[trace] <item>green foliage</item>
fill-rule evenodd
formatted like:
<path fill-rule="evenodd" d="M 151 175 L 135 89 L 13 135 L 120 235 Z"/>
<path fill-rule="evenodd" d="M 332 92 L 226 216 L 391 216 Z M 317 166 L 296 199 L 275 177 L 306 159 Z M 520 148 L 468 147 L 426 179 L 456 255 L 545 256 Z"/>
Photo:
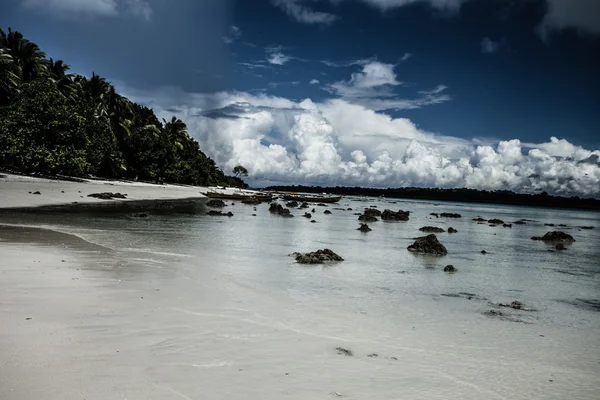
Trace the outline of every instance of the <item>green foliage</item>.
<path fill-rule="evenodd" d="M 246 168 L 240 165 L 233 167 L 233 172 L 235 176 L 236 177 L 243 176 L 247 176 L 248 174 L 248 172 Z"/>
<path fill-rule="evenodd" d="M 186 125 L 174 116 L 170 121 L 159 121 L 152 109 L 133 103 L 117 93 L 113 85 L 95 73 L 89 78 L 69 73 L 69 66 L 61 60 L 47 59 L 37 45 L 25 39 L 21 34 L 10 29 L 6 32 L 0 29 L 0 168 L 22 171 L 28 173 L 59 174 L 78 176 L 89 174 L 102 177 L 165 181 L 195 185 L 219 185 L 246 186 L 241 179 L 227 176 L 200 149 L 199 143 L 189 136 Z M 234 172 L 238 175 L 247 175 L 245 168 Z"/>

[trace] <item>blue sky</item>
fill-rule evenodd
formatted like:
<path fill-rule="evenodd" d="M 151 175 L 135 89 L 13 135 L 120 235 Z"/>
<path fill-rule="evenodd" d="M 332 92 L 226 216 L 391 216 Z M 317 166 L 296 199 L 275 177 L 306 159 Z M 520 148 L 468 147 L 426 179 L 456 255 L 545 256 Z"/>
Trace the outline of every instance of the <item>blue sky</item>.
<path fill-rule="evenodd" d="M 88 75 L 95 72 L 110 79 L 131 99 L 152 106 L 161 116 L 176 115 L 185 120 L 203 148 L 227 170 L 237 163 L 247 164 L 256 184 L 279 182 L 361 184 L 371 186 L 460 186 L 597 194 L 600 186 L 597 158 L 600 147 L 600 78 L 600 2 L 589 0 L 237 0 L 1 0 L 0 26 L 19 30 L 54 58 L 66 60 L 76 72 Z M 546 169 L 563 171 L 546 176 Z M 535 151 L 553 158 L 550 162 Z"/>

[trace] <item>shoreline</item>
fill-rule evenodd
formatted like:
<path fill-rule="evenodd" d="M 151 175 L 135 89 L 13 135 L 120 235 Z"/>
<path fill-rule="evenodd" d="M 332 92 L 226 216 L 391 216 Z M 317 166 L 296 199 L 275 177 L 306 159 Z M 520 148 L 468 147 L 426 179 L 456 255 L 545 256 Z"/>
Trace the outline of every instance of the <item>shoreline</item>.
<path fill-rule="evenodd" d="M 41 178 L 22 175 L 6 174 L 0 174 L 0 211 L 78 211 L 99 210 L 116 211 L 147 210 L 173 212 L 193 212 L 209 198 L 202 193 L 207 191 L 208 187 L 190 186 L 183 186 L 167 184 L 156 184 L 137 182 L 80 179 L 72 180 Z M 105 192 L 126 194 L 125 199 L 113 199 L 107 200 L 88 196 L 92 194 Z"/>

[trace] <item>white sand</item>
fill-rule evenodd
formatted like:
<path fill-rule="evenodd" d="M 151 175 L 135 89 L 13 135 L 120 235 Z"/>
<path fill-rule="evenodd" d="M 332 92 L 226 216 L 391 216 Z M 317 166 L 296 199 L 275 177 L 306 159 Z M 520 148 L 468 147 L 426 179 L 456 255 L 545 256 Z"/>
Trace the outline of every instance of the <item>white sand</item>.
<path fill-rule="evenodd" d="M 200 199 L 205 198 L 204 194 L 208 189 L 204 187 L 183 186 L 175 185 L 160 185 L 144 183 L 100 180 L 88 180 L 84 183 L 46 179 L 7 174 L 1 174 L 5 177 L 0 177 L 0 208 L 33 207 L 46 206 L 65 205 L 74 203 L 87 204 L 147 200 L 167 200 Z M 104 200 L 88 197 L 89 194 L 100 192 L 118 192 L 127 195 L 127 200 Z M 42 193 L 38 195 L 30 194 L 37 191 Z"/>

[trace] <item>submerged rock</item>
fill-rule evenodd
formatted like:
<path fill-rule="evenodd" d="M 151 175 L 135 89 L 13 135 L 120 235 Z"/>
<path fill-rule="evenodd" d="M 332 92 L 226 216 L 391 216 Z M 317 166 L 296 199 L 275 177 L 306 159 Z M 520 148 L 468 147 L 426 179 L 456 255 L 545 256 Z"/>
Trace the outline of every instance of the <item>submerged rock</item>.
<path fill-rule="evenodd" d="M 500 225 L 504 224 L 504 221 L 503 221 L 499 219 L 492 219 L 488 220 L 488 223 L 491 224 L 496 225 Z"/>
<path fill-rule="evenodd" d="M 376 217 L 368 215 L 361 214 L 358 219 L 359 221 L 366 222 L 377 222 L 378 220 Z"/>
<path fill-rule="evenodd" d="M 336 350 L 338 354 L 348 356 L 353 356 L 353 352 L 351 350 L 340 347 L 337 347 Z"/>
<path fill-rule="evenodd" d="M 427 232 L 438 233 L 445 232 L 445 230 L 441 228 L 430 226 L 425 226 L 419 229 L 419 230 L 423 232 Z"/>
<path fill-rule="evenodd" d="M 296 201 L 290 201 L 286 203 L 286 207 L 291 208 L 295 208 L 299 206 L 299 203 Z"/>
<path fill-rule="evenodd" d="M 513 222 L 513 224 L 522 225 L 526 224 L 526 222 L 522 220 L 518 220 L 518 221 Z"/>
<path fill-rule="evenodd" d="M 444 272 L 449 272 L 451 273 L 456 272 L 456 268 L 452 265 L 448 265 L 444 268 Z"/>
<path fill-rule="evenodd" d="M 326 211 L 325 209 L 324 214 L 332 214 L 331 211 L 327 210 Z"/>
<path fill-rule="evenodd" d="M 126 194 L 106 192 L 101 192 L 103 193 L 93 193 L 88 195 L 87 197 L 89 197 L 101 199 L 105 200 L 118 199 L 126 199 Z"/>
<path fill-rule="evenodd" d="M 312 219 L 312 215 L 309 213 L 305 213 L 303 216 L 306 218 L 310 219 L 311 217 Z"/>
<path fill-rule="evenodd" d="M 212 199 L 208 201 L 207 201 L 206 205 L 209 207 L 217 208 L 221 208 L 226 206 L 226 205 L 224 201 L 219 199 Z"/>
<path fill-rule="evenodd" d="M 437 213 L 431 213 L 428 215 L 432 216 L 436 216 L 434 217 L 439 218 L 439 214 Z"/>
<path fill-rule="evenodd" d="M 397 212 L 392 211 L 392 210 L 387 209 L 382 212 L 381 216 L 382 220 L 389 221 L 408 221 L 410 212 L 406 211 L 400 210 Z"/>
<path fill-rule="evenodd" d="M 567 249 L 564 244 L 560 243 L 558 243 L 555 248 L 557 249 L 555 250 L 565 250 Z"/>
<path fill-rule="evenodd" d="M 429 235 L 417 238 L 414 243 L 406 248 L 410 251 L 413 252 L 429 254 L 438 255 L 446 255 L 447 251 L 446 247 L 438 241 L 437 237 L 433 234 L 429 234 Z"/>
<path fill-rule="evenodd" d="M 480 217 L 476 218 L 474 218 L 473 221 L 480 222 L 487 222 L 487 220 Z"/>
<path fill-rule="evenodd" d="M 552 231 L 547 233 L 538 240 L 541 240 L 547 242 L 554 242 L 558 241 L 565 242 L 574 242 L 575 240 L 572 236 L 568 234 L 561 231 Z"/>
<path fill-rule="evenodd" d="M 214 210 L 210 210 L 207 214 L 211 216 L 223 216 L 232 217 L 233 215 L 233 213 L 232 212 L 224 213 L 221 211 Z"/>
<path fill-rule="evenodd" d="M 149 217 L 149 213 L 145 212 L 139 212 L 141 213 L 136 213 L 132 214 L 132 217 L 135 218 L 145 218 Z"/>
<path fill-rule="evenodd" d="M 250 196 L 252 197 L 245 198 L 240 201 L 244 204 L 248 204 L 253 205 L 261 204 L 263 200 L 262 200 L 259 198 L 254 196 Z"/>
<path fill-rule="evenodd" d="M 361 224 L 361 225 L 357 230 L 361 231 L 362 232 L 368 232 L 372 230 L 368 225 L 369 224 Z"/>
<path fill-rule="evenodd" d="M 460 218 L 462 217 L 461 214 L 455 213 L 442 213 L 441 212 L 440 217 L 451 218 Z"/>
<path fill-rule="evenodd" d="M 591 230 L 594 229 L 594 226 L 581 226 L 581 229 L 587 230 Z"/>
<path fill-rule="evenodd" d="M 281 204 L 275 203 L 271 203 L 269 210 L 272 213 L 277 214 L 284 217 L 293 217 L 293 216 L 288 208 L 284 208 Z"/>
<path fill-rule="evenodd" d="M 503 227 L 508 228 L 512 228 L 512 224 L 503 224 Z"/>
<path fill-rule="evenodd" d="M 451 234 L 459 232 L 455 229 L 451 227 L 448 228 L 448 233 Z"/>
<path fill-rule="evenodd" d="M 545 223 L 544 225 L 546 226 L 553 227 L 556 225 L 552 223 Z"/>
<path fill-rule="evenodd" d="M 512 308 L 518 310 L 520 310 L 524 308 L 524 306 L 521 302 L 517 301 L 512 301 L 512 302 L 508 304 L 504 304 L 500 303 L 499 306 L 503 307 Z"/>
<path fill-rule="evenodd" d="M 295 252 L 290 255 L 295 258 L 296 262 L 303 264 L 320 264 L 324 263 L 344 261 L 344 259 L 329 249 L 324 249 L 313 252 L 305 253 L 301 253 Z"/>
<path fill-rule="evenodd" d="M 324 207 L 328 207 L 328 205 L 323 203 L 317 203 L 317 206 Z"/>
<path fill-rule="evenodd" d="M 308 208 L 309 208 L 309 207 L 308 203 L 304 202 L 300 205 L 299 209 L 300 208 L 303 209 Z"/>

